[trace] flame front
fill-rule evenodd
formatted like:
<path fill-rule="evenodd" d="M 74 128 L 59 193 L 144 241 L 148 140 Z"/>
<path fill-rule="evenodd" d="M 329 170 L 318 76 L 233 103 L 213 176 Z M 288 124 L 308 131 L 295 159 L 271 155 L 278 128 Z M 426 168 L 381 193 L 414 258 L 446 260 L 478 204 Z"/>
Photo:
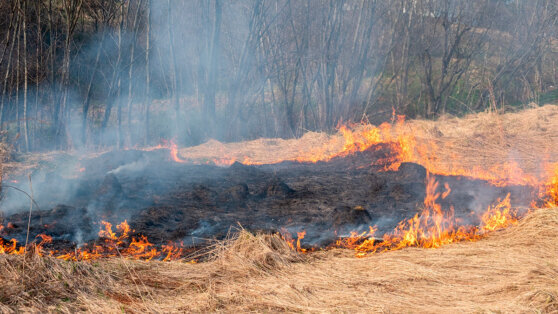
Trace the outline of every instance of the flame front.
<path fill-rule="evenodd" d="M 102 220 L 100 232 L 98 233 L 99 239 L 95 244 L 89 245 L 66 252 L 45 249 L 44 245 L 52 243 L 53 239 L 47 235 L 41 234 L 36 237 L 41 241 L 30 244 L 26 247 L 18 244 L 16 240 L 12 239 L 7 243 L 0 237 L 0 254 L 22 255 L 32 248 L 41 256 L 47 255 L 66 260 L 81 261 L 112 257 L 122 257 L 131 259 L 146 260 L 158 259 L 165 261 L 183 259 L 186 251 L 183 243 L 174 243 L 170 242 L 164 245 L 160 249 L 149 241 L 146 236 L 140 235 L 136 237 L 129 234 L 133 232 L 126 220 L 116 226 L 116 231 L 113 231 L 113 224 Z"/>
<path fill-rule="evenodd" d="M 370 227 L 369 232 L 358 234 L 352 233 L 350 237 L 336 241 L 336 246 L 356 250 L 356 257 L 363 257 L 371 253 L 402 249 L 408 247 L 436 248 L 448 244 L 465 240 L 472 241 L 480 239 L 488 232 L 497 230 L 517 224 L 518 220 L 517 213 L 511 207 L 509 194 L 495 205 L 489 207 L 485 213 L 480 217 L 481 222 L 480 226 L 468 225 L 459 225 L 459 219 L 455 218 L 453 208 L 445 212 L 437 201 L 442 196 L 448 196 L 450 187 L 446 185 L 446 191 L 442 195 L 437 191 L 438 183 L 429 173 L 427 177 L 426 194 L 423 210 L 410 219 L 401 221 L 391 233 L 385 234 L 380 240 L 375 235 L 378 228 Z"/>
<path fill-rule="evenodd" d="M 525 172 L 515 160 L 492 165 L 465 166 L 460 160 L 460 156 L 455 153 L 448 158 L 441 159 L 443 148 L 439 147 L 437 140 L 418 140 L 416 136 L 419 131 L 408 124 L 403 116 L 396 116 L 394 124 L 386 123 L 376 126 L 369 124 L 347 124 L 338 126 L 338 135 L 330 137 L 319 145 L 301 147 L 294 155 L 279 156 L 274 159 L 269 159 L 269 154 L 265 154 L 265 158 L 256 158 L 243 155 L 228 155 L 224 150 L 220 158 L 215 158 L 213 153 L 209 156 L 199 159 L 188 157 L 187 159 L 181 158 L 176 145 L 171 141 L 166 147 L 170 152 L 170 159 L 176 162 L 183 163 L 187 161 L 195 164 L 210 163 L 221 166 L 228 166 L 236 162 L 251 165 L 273 164 L 288 161 L 294 161 L 304 163 L 313 163 L 327 161 L 339 157 L 347 156 L 357 152 L 362 152 L 376 146 L 389 148 L 390 155 L 375 162 L 375 165 L 382 166 L 384 170 L 398 170 L 401 163 L 408 162 L 420 164 L 433 174 L 451 176 L 463 176 L 488 181 L 496 186 L 517 185 L 523 185 L 538 186 L 547 179 L 549 172 L 545 172 L 538 176 Z"/>
<path fill-rule="evenodd" d="M 430 174 L 427 178 L 426 193 L 423 210 L 410 219 L 401 221 L 393 231 L 380 237 L 376 236 L 377 228 L 371 226 L 367 232 L 359 233 L 353 232 L 350 237 L 339 239 L 334 246 L 355 249 L 358 257 L 373 252 L 395 250 L 411 246 L 430 248 L 436 248 L 442 245 L 465 240 L 472 241 L 480 239 L 488 232 L 498 230 L 516 224 L 519 218 L 517 211 L 512 209 L 509 195 L 503 200 L 499 200 L 476 218 L 480 221 L 478 225 L 464 225 L 461 220 L 455 217 L 453 207 L 444 212 L 438 202 L 439 198 L 445 199 L 451 192 L 451 188 L 446 184 L 444 193 L 437 192 L 438 184 L 431 174 L 450 176 L 463 176 L 486 181 L 496 186 L 520 185 L 538 187 L 541 191 L 539 198 L 532 201 L 534 206 L 539 207 L 542 199 L 544 203 L 542 207 L 551 207 L 558 206 L 558 163 L 547 165 L 548 170 L 537 176 L 525 172 L 516 161 L 504 162 L 490 166 L 478 166 L 467 167 L 461 163 L 458 154 L 453 153 L 449 159 L 441 159 L 440 148 L 435 141 L 418 141 L 415 135 L 416 130 L 406 125 L 404 116 L 398 116 L 392 124 L 384 123 L 377 127 L 369 124 L 342 125 L 337 128 L 341 138 L 341 145 L 337 136 L 333 137 L 322 145 L 307 147 L 298 152 L 298 156 L 273 160 L 260 160 L 244 157 L 227 157 L 213 162 L 218 165 L 229 165 L 237 161 L 248 165 L 269 164 L 290 161 L 313 163 L 330 160 L 337 157 L 342 157 L 382 145 L 389 148 L 390 154 L 374 163 L 385 171 L 397 171 L 403 162 L 412 162 L 424 166 Z M 281 234 L 293 250 L 301 251 L 300 243 L 305 234 L 297 237 L 296 244 L 291 235 Z"/>

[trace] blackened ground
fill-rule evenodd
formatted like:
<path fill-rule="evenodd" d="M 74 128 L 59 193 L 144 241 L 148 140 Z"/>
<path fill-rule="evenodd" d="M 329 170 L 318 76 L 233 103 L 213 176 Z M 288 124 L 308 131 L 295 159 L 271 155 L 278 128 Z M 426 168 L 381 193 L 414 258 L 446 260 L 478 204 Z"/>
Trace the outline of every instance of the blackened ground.
<path fill-rule="evenodd" d="M 388 146 L 376 146 L 364 152 L 326 162 L 310 163 L 285 162 L 275 165 L 249 166 L 236 163 L 227 168 L 208 165 L 197 165 L 176 163 L 168 160 L 168 150 L 145 151 L 131 150 L 110 152 L 94 158 L 56 163 L 36 170 L 33 182 L 36 198 L 41 210 L 35 209 L 31 217 L 30 238 L 42 233 L 53 236 L 55 246 L 65 248 L 95 239 L 102 219 L 116 224 L 126 219 L 137 234 L 146 235 L 152 243 L 161 244 L 171 241 L 183 241 L 187 245 L 198 245 L 207 239 L 224 237 L 232 227 L 242 227 L 252 231 L 274 232 L 281 229 L 293 232 L 306 230 L 305 244 L 324 245 L 354 230 L 367 230 L 369 225 L 377 225 L 380 234 L 392 230 L 399 221 L 411 217 L 423 208 L 426 186 L 426 170 L 418 164 L 403 163 L 397 171 L 382 171 L 385 165 L 375 165 L 391 153 Z M 438 201 L 446 211 L 453 207 L 456 215 L 466 223 L 478 223 L 478 214 L 498 199 L 502 199 L 510 192 L 513 206 L 528 206 L 534 195 L 534 188 L 521 186 L 495 187 L 483 181 L 459 177 L 437 175 L 438 192 L 444 192 L 446 182 L 452 190 L 449 196 Z M 27 228 L 28 205 L 20 208 L 18 213 L 5 217 L 2 238 L 24 240 Z M 8 203 L 15 192 L 11 192 L 2 201 Z"/>

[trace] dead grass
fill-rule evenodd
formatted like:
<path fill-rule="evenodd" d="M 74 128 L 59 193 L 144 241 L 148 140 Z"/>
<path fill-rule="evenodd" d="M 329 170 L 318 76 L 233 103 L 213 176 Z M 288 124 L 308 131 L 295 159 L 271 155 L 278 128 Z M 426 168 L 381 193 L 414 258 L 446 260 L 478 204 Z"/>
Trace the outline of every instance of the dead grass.
<path fill-rule="evenodd" d="M 151 311 L 164 312 L 175 310 L 181 307 L 185 309 L 202 311 L 216 309 L 221 307 L 220 297 L 215 294 L 214 288 L 232 283 L 241 282 L 248 278 L 260 278 L 278 273 L 295 263 L 305 261 L 308 256 L 303 256 L 290 249 L 286 242 L 277 235 L 254 235 L 244 230 L 241 230 L 230 238 L 216 243 L 204 256 L 209 262 L 197 264 L 130 261 L 123 259 L 112 259 L 87 262 L 67 262 L 48 257 L 43 258 L 30 252 L 26 257 L 20 256 L 0 255 L 0 281 L 2 285 L 0 292 L 0 311 L 8 313 L 53 311 L 70 313 L 78 311 L 105 312 L 118 312 L 122 311 L 139 312 Z M 197 299 L 168 299 L 170 295 L 186 297 L 193 292 L 197 295 Z"/>
<path fill-rule="evenodd" d="M 198 264 L 129 261 L 117 259 L 75 263 L 28 255 L 25 264 L 21 256 L 0 256 L 0 311 L 5 312 L 74 312 L 79 311 L 102 312 L 274 312 L 278 311 L 299 312 L 529 312 L 558 313 L 558 209 L 543 209 L 530 214 L 517 225 L 480 241 L 454 244 L 437 249 L 423 249 L 413 248 L 356 259 L 349 250 L 334 250 L 301 256 L 291 251 L 279 237 L 268 235 L 255 235 L 242 231 L 233 238 L 216 245 L 210 253 L 210 261 Z"/>
<path fill-rule="evenodd" d="M 487 170 L 504 162 L 516 162 L 526 173 L 537 176 L 543 171 L 543 161 L 558 162 L 558 105 L 547 105 L 511 113 L 500 114 L 487 112 L 468 115 L 462 118 L 442 117 L 436 121 L 426 120 L 412 120 L 406 123 L 404 127 L 397 131 L 414 135 L 417 145 L 427 147 L 430 151 L 425 158 L 435 156 L 435 160 L 418 160 L 414 161 L 426 165 L 435 163 L 438 170 L 449 172 L 456 168 L 472 169 L 477 166 Z M 298 157 L 319 154 L 328 155 L 333 152 L 338 152 L 343 148 L 344 142 L 341 133 L 329 135 L 323 133 L 309 132 L 299 139 L 259 139 L 251 141 L 235 143 L 223 143 L 213 140 L 199 146 L 180 149 L 179 154 L 181 158 L 204 162 L 223 159 L 245 161 L 259 164 L 276 162 L 283 160 L 294 160 Z"/>
<path fill-rule="evenodd" d="M 463 118 L 444 117 L 436 121 L 420 120 L 413 120 L 408 123 L 407 130 L 416 134 L 418 143 L 428 143 L 432 142 L 436 144 L 437 162 L 442 166 L 447 163 L 447 167 L 451 167 L 452 162 L 470 168 L 477 166 L 488 168 L 500 165 L 505 161 L 512 161 L 517 163 L 525 172 L 537 176 L 543 171 L 543 161 L 558 162 L 558 106 L 554 105 L 545 106 L 528 109 L 512 113 L 500 114 L 487 112 L 469 115 Z"/>

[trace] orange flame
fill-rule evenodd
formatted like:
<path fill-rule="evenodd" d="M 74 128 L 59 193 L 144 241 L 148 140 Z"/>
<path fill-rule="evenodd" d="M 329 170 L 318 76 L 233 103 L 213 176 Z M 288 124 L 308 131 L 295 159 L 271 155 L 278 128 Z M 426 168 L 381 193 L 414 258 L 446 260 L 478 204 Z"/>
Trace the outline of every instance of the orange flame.
<path fill-rule="evenodd" d="M 41 256 L 48 255 L 65 260 L 81 261 L 118 256 L 133 259 L 150 260 L 156 258 L 165 261 L 175 260 L 184 258 L 185 249 L 183 243 L 177 244 L 171 242 L 159 249 L 153 244 L 143 234 L 136 237 L 129 237 L 133 231 L 125 220 L 116 226 L 116 231 L 113 231 L 112 224 L 102 220 L 100 230 L 98 234 L 100 238 L 96 244 L 82 247 L 69 252 L 61 252 L 53 250 L 45 250 L 44 245 L 52 243 L 53 239 L 49 236 L 44 234 L 40 234 L 36 237 L 41 241 L 37 244 L 33 244 L 36 252 Z M 4 254 L 19 255 L 23 254 L 28 250 L 23 246 L 19 245 L 15 239 L 11 239 L 8 243 L 0 237 L 0 254 Z"/>
<path fill-rule="evenodd" d="M 292 250 L 303 253 L 307 252 L 307 249 L 301 248 L 301 240 L 304 239 L 305 235 L 306 235 L 306 231 L 297 232 L 297 236 L 296 243 L 295 245 L 295 240 L 293 239 L 291 234 L 287 229 L 283 228 L 282 228 L 279 233 L 282 238 Z"/>
<path fill-rule="evenodd" d="M 366 150 L 375 146 L 383 145 L 390 148 L 391 154 L 375 163 L 387 170 L 397 170 L 402 162 L 412 162 L 422 165 L 433 174 L 463 176 L 488 181 L 497 186 L 514 185 L 527 185 L 536 186 L 541 183 L 541 179 L 531 174 L 527 174 L 515 160 L 488 167 L 481 166 L 465 167 L 460 161 L 457 155 L 452 156 L 449 160 L 440 160 L 440 149 L 435 141 L 419 142 L 415 135 L 416 130 L 414 130 L 406 124 L 404 116 L 397 115 L 393 124 L 386 123 L 376 126 L 369 124 L 348 124 L 337 127 L 340 136 L 333 136 L 321 145 L 310 147 L 306 147 L 298 152 L 297 156 L 272 160 L 259 160 L 244 156 L 235 157 L 229 156 L 209 159 L 216 165 L 225 166 L 238 162 L 248 165 L 273 164 L 288 161 L 311 163 L 330 160 L 337 157 L 341 157 Z M 178 148 L 172 141 L 168 147 L 172 161 L 183 163 L 188 161 L 178 157 Z M 206 161 L 200 162 L 192 160 L 192 163 L 209 163 Z"/>
<path fill-rule="evenodd" d="M 296 247 L 297 251 L 302 252 L 306 252 L 306 249 L 301 248 L 301 240 L 304 239 L 305 235 L 306 235 L 306 231 L 301 231 L 303 232 L 297 232 L 297 240 Z"/>
<path fill-rule="evenodd" d="M 542 190 L 541 194 L 541 198 L 545 199 L 545 207 L 558 207 L 558 163 L 555 164 L 548 166 L 551 170 L 547 171 L 550 173 L 549 177 L 543 185 L 541 189 Z"/>
<path fill-rule="evenodd" d="M 437 192 L 438 182 L 429 174 L 427 175 L 426 196 L 424 202 L 425 208 L 421 213 L 417 213 L 413 218 L 400 222 L 392 232 L 384 235 L 380 241 L 374 236 L 377 229 L 373 227 L 368 231 L 360 234 L 352 233 L 350 237 L 336 242 L 336 246 L 353 249 L 357 257 L 363 257 L 370 253 L 393 250 L 397 250 L 407 247 L 414 246 L 426 248 L 436 248 L 446 244 L 467 240 L 472 241 L 480 239 L 488 232 L 508 227 L 518 223 L 517 213 L 512 210 L 509 195 L 497 204 L 488 208 L 481 218 L 481 223 L 479 227 L 468 225 L 459 226 L 458 221 L 454 216 L 453 207 L 445 213 L 437 202 L 441 194 Z M 448 196 L 450 189 L 446 184 L 446 190 L 442 195 Z"/>
<path fill-rule="evenodd" d="M 179 158 L 178 155 L 178 149 L 176 144 L 171 140 L 169 150 L 170 148 L 170 154 L 171 158 L 174 162 L 181 163 L 185 163 L 186 161 Z"/>

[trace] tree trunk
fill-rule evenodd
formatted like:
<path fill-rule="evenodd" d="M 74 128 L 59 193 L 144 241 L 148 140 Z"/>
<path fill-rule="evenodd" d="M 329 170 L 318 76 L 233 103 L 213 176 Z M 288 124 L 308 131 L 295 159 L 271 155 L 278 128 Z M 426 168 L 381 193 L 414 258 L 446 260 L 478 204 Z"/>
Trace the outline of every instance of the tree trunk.
<path fill-rule="evenodd" d="M 172 1 L 168 0 L 168 28 L 169 44 L 171 67 L 171 99 L 175 110 L 174 133 L 175 137 L 179 135 L 180 109 L 180 101 L 179 103 L 177 76 L 178 75 L 174 42 L 174 34 L 172 24 L 172 7 L 171 2 Z"/>
<path fill-rule="evenodd" d="M 128 135 L 127 135 L 130 146 L 132 143 L 132 105 L 133 99 L 132 92 L 133 86 L 132 81 L 135 50 L 137 34 L 138 31 L 137 27 L 137 23 L 139 12 L 143 2 L 143 0 L 139 0 L 134 16 L 133 23 L 131 29 L 133 34 L 133 38 L 130 47 L 130 54 L 128 74 L 128 84 L 127 107 Z"/>
<path fill-rule="evenodd" d="M 102 140 L 105 141 L 106 131 L 111 114 L 114 103 L 115 100 L 119 101 L 118 107 L 120 107 L 120 100 L 116 99 L 119 94 L 119 82 L 121 74 L 121 53 L 122 49 L 121 40 L 121 35 L 123 19 L 123 5 L 125 4 L 120 4 L 120 19 L 118 33 L 118 43 L 117 41 L 118 48 L 117 59 L 114 68 L 113 74 L 110 83 L 109 91 L 107 93 L 106 102 L 106 106 L 103 121 L 101 127 Z M 119 146 L 120 138 L 120 129 L 118 126 L 117 135 L 117 141 L 116 145 Z M 117 126 L 120 119 L 120 115 L 117 111 Z"/>
<path fill-rule="evenodd" d="M 37 29 L 37 36 L 36 57 L 35 62 L 36 60 L 35 89 L 35 109 L 34 107 L 35 121 L 33 131 L 33 139 L 32 143 L 35 143 L 37 124 L 39 108 L 40 88 L 40 67 L 42 55 L 42 41 L 41 18 L 41 5 L 42 1 L 37 0 L 35 1 L 36 5 Z"/>
<path fill-rule="evenodd" d="M 0 109 L 0 130 L 3 130 L 4 120 L 4 115 L 6 99 L 7 94 L 8 90 L 7 91 L 8 85 L 8 81 L 10 77 L 10 72 L 12 65 L 12 60 L 13 52 L 16 40 L 16 37 L 19 31 L 19 23 L 18 19 L 15 15 L 15 10 L 14 13 L 15 26 L 13 29 L 13 33 L 11 37 L 10 49 L 8 55 L 8 62 L 6 67 L 6 71 L 4 76 L 2 92 L 1 98 Z"/>
<path fill-rule="evenodd" d="M 147 22 L 146 29 L 146 39 L 145 62 L 146 81 L 145 84 L 145 117 L 144 144 L 147 145 L 149 138 L 149 128 L 150 126 L 149 113 L 151 101 L 150 88 L 150 55 L 151 49 L 150 44 L 151 14 L 151 0 L 147 0 L 146 7 Z"/>
<path fill-rule="evenodd" d="M 117 106 L 117 149 L 121 149 L 123 141 L 122 126 L 122 111 L 121 88 L 121 82 L 122 76 L 120 67 L 116 67 L 116 71 L 118 71 L 117 82 L 117 90 L 116 94 Z M 118 61 L 119 59 L 118 65 L 121 65 L 122 55 L 122 34 L 124 21 L 128 14 L 129 6 L 129 2 L 128 4 L 126 14 L 124 14 L 123 5 L 120 7 L 121 19 L 118 31 Z"/>
<path fill-rule="evenodd" d="M 67 129 L 67 125 L 70 111 L 67 107 L 70 83 L 69 79 L 71 59 L 71 46 L 72 42 L 71 40 L 80 15 L 82 0 L 64 0 L 64 9 L 66 17 L 66 35 L 64 49 L 64 54 L 62 70 L 62 86 L 63 88 L 62 97 L 58 114 L 57 132 L 56 133 L 58 141 L 58 147 L 61 149 L 71 146 L 71 139 L 70 134 Z"/>
<path fill-rule="evenodd" d="M 23 50 L 24 72 L 24 83 L 23 106 L 23 133 L 24 137 L 25 151 L 28 152 L 30 148 L 29 143 L 29 134 L 28 111 L 28 74 L 27 51 L 26 21 L 27 0 L 23 0 L 21 6 L 22 15 L 23 23 L 22 21 L 23 39 Z"/>
<path fill-rule="evenodd" d="M 213 132 L 214 128 L 216 110 L 215 112 L 215 101 L 217 85 L 216 77 L 217 78 L 219 47 L 221 27 L 222 5 L 222 0 L 214 0 L 215 8 L 215 16 L 211 35 L 209 52 L 208 53 L 209 56 L 207 82 L 204 89 L 205 94 L 204 97 L 204 119 L 208 126 L 205 132 Z M 209 133 L 211 137 L 215 134 Z"/>
<path fill-rule="evenodd" d="M 15 114 L 16 122 L 17 144 L 19 148 L 19 139 L 21 136 L 20 105 L 19 96 L 20 70 L 20 66 L 21 48 L 20 39 L 21 35 L 20 35 L 22 27 L 18 27 L 18 31 L 16 37 L 17 42 L 16 45 L 17 46 L 16 53 L 16 59 L 15 68 L 16 72 L 15 85 L 15 104 L 16 116 Z M 16 6 L 20 7 L 19 6 L 19 1 L 16 1 Z M 19 25 L 19 19 L 18 22 Z"/>
<path fill-rule="evenodd" d="M 87 119 L 89 111 L 91 95 L 91 90 L 94 79 L 96 75 L 100 58 L 101 53 L 104 45 L 105 35 L 106 33 L 104 27 L 103 29 L 101 38 L 101 42 L 98 47 L 97 50 L 95 61 L 92 72 L 91 77 L 87 86 L 87 90 L 85 98 L 83 103 L 82 118 L 82 127 L 81 134 L 82 144 L 85 145 L 87 141 Z"/>
<path fill-rule="evenodd" d="M 51 101 L 54 105 L 53 116 L 54 126 L 56 129 L 56 124 L 58 120 L 58 113 L 60 108 L 56 90 L 57 90 L 57 86 L 55 76 L 55 72 L 56 46 L 54 30 L 53 7 L 53 0 L 49 0 L 49 37 L 50 59 L 50 83 Z"/>

